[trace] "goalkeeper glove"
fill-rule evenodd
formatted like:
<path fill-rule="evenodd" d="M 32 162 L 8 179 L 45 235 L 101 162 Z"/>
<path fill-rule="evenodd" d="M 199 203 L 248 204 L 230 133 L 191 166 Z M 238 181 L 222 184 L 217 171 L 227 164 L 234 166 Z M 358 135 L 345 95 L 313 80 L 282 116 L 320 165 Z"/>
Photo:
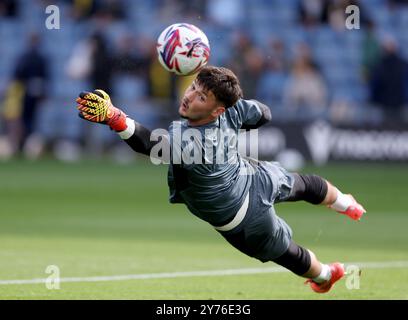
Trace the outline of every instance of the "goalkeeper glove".
<path fill-rule="evenodd" d="M 79 116 L 84 119 L 93 122 L 105 124 L 109 125 L 112 130 L 119 132 L 127 129 L 126 118 L 126 114 L 122 111 L 114 106 L 113 105 L 109 96 L 105 91 L 98 89 L 91 92 L 81 92 L 79 96 L 76 100 L 77 104 L 78 102 L 77 108 L 79 111 Z"/>

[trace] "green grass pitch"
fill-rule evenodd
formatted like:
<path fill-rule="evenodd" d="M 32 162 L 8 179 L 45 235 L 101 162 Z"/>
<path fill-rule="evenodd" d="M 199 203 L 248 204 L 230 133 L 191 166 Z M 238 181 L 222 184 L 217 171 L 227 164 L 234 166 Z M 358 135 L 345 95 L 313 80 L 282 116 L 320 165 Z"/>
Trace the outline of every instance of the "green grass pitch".
<path fill-rule="evenodd" d="M 340 164 L 319 168 L 308 167 L 304 172 L 321 174 L 344 191 L 352 193 L 369 211 L 359 223 L 325 208 L 302 203 L 284 203 L 276 206 L 277 213 L 290 224 L 294 232 L 294 240 L 314 251 L 322 261 L 365 262 L 388 263 L 388 267 L 379 265 L 375 268 L 362 268 L 360 288 L 351 290 L 346 287 L 346 280 L 341 280 L 329 294 L 317 295 L 303 284 L 304 280 L 286 272 L 232 275 L 176 277 L 89 282 L 60 282 L 60 289 L 48 290 L 44 283 L 6 284 L 5 280 L 23 280 L 47 278 L 45 271 L 48 265 L 58 265 L 61 278 L 133 275 L 164 273 L 276 267 L 273 263 L 263 264 L 244 255 L 232 247 L 210 226 L 191 215 L 183 205 L 169 205 L 165 166 L 157 167 L 140 161 L 131 165 L 119 165 L 104 161 L 89 161 L 77 164 L 65 164 L 46 160 L 39 162 L 16 161 L 0 164 L 0 299 L 408 299 L 408 268 L 394 265 L 398 260 L 408 264 L 408 231 L 407 189 L 408 171 L 406 165 Z"/>

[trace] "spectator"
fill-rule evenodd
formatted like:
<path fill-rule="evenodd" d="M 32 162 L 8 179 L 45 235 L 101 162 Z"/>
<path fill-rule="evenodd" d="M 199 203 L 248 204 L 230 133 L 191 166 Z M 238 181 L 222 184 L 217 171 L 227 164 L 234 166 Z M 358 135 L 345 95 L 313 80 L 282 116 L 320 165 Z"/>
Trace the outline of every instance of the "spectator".
<path fill-rule="evenodd" d="M 284 98 L 284 103 L 287 108 L 301 117 L 305 115 L 321 116 L 327 109 L 327 90 L 326 85 L 315 64 L 312 60 L 309 47 L 302 43 L 297 49 L 297 50 L 290 75 L 285 87 Z"/>
<path fill-rule="evenodd" d="M 0 17 L 2 17 L 13 18 L 17 16 L 18 10 L 18 1 L 12 0 L 0 0 Z"/>
<path fill-rule="evenodd" d="M 91 60 L 92 62 L 90 76 L 91 86 L 94 88 L 105 88 L 105 91 L 111 92 L 112 88 L 113 59 L 110 53 L 106 40 L 102 34 L 96 32 L 91 38 L 92 57 Z"/>
<path fill-rule="evenodd" d="M 93 17 L 96 17 L 100 19 L 117 20 L 122 20 L 126 18 L 125 10 L 123 0 L 105 0 L 101 1 L 95 0 L 67 0 L 65 1 L 71 4 L 71 16 L 76 20 L 86 20 Z"/>
<path fill-rule="evenodd" d="M 148 95 L 148 77 L 150 58 L 150 39 L 146 39 L 139 35 L 137 39 L 127 32 L 120 37 L 117 46 L 117 52 L 114 57 L 113 68 L 114 77 L 113 82 L 114 87 L 113 92 L 116 101 L 131 106 L 138 104 L 137 110 L 140 108 L 139 100 L 145 100 Z"/>
<path fill-rule="evenodd" d="M 397 7 L 404 6 L 408 6 L 408 0 L 388 0 L 388 3 L 390 7 Z"/>
<path fill-rule="evenodd" d="M 36 157 L 42 148 L 42 139 L 35 132 L 36 128 L 35 123 L 39 106 L 46 96 L 46 83 L 48 76 L 47 58 L 40 52 L 40 39 L 37 33 L 31 33 L 29 36 L 27 47 L 17 62 L 10 86 L 6 95 L 3 118 L 5 119 L 7 134 L 12 146 L 13 153 L 20 151 L 24 151 L 25 155 Z"/>
<path fill-rule="evenodd" d="M 374 68 L 374 66 L 378 64 L 381 54 L 381 47 L 376 35 L 375 30 L 376 32 L 376 27 L 373 21 L 368 21 L 364 35 L 362 46 L 362 68 L 363 78 L 370 83 L 372 74 L 371 73 Z"/>
<path fill-rule="evenodd" d="M 151 44 L 147 46 L 149 48 L 148 55 L 149 59 L 148 68 L 148 93 L 150 98 L 154 100 L 171 100 L 175 99 L 174 82 L 175 78 L 174 74 L 171 73 L 164 69 L 164 68 L 160 63 L 157 57 L 157 51 L 155 43 L 151 43 Z"/>
<path fill-rule="evenodd" d="M 246 97 L 255 97 L 260 79 L 265 69 L 265 57 L 263 53 L 252 41 L 249 35 L 239 31 L 236 35 L 231 52 L 233 53 L 227 64 L 237 75 L 240 79 L 243 92 Z"/>
<path fill-rule="evenodd" d="M 284 85 L 286 81 L 289 65 L 289 61 L 287 58 L 287 54 L 285 46 L 281 39 L 277 38 L 271 40 L 265 54 L 266 58 L 265 69 L 261 77 L 257 90 L 257 97 L 268 105 L 275 109 L 282 106 L 283 101 L 282 100 Z"/>
<path fill-rule="evenodd" d="M 374 68 L 372 75 L 372 79 L 370 87 L 371 101 L 382 108 L 384 117 L 384 121 L 392 123 L 403 117 L 403 108 L 407 101 L 407 91 L 406 87 L 407 79 L 407 62 L 399 55 L 397 43 L 394 38 L 390 36 L 386 36 L 382 43 L 383 54 L 379 62 Z"/>
<path fill-rule="evenodd" d="M 300 0 L 298 4 L 298 12 L 300 19 L 301 23 L 306 27 L 313 27 L 322 23 L 328 23 L 328 13 L 329 1 L 325 0 Z"/>
<path fill-rule="evenodd" d="M 110 49 L 104 36 L 100 33 L 95 33 L 90 38 L 78 43 L 68 61 L 66 69 L 67 72 L 70 77 L 76 80 L 89 80 L 89 88 L 94 89 L 102 89 L 112 95 L 113 85 L 113 65 L 114 61 L 113 57 L 110 53 Z M 86 147 L 93 155 L 98 157 L 102 154 L 107 143 L 109 143 L 108 139 L 104 139 L 101 135 L 98 128 L 91 128 L 88 126 L 84 126 L 84 130 L 90 131 L 83 135 L 87 140 L 85 143 Z"/>
<path fill-rule="evenodd" d="M 71 3 L 71 15 L 74 20 L 80 21 L 88 19 L 94 15 L 98 9 L 98 1 L 94 0 L 83 1 L 77 0 L 66 0 L 70 5 Z"/>
<path fill-rule="evenodd" d="M 124 20 L 126 17 L 124 5 L 123 0 L 105 0 L 102 5 L 99 11 L 108 15 L 110 15 L 113 20 Z"/>
<path fill-rule="evenodd" d="M 314 27 L 323 24 L 328 24 L 335 30 L 341 31 L 345 29 L 346 12 L 346 8 L 351 5 L 354 5 L 360 8 L 360 20 L 362 25 L 365 25 L 368 19 L 366 12 L 358 0 L 300 0 L 298 7 L 298 11 L 301 23 L 306 27 Z"/>
<path fill-rule="evenodd" d="M 114 70 L 117 73 L 146 77 L 149 60 L 149 50 L 146 44 L 148 40 L 143 38 L 143 46 L 137 47 L 136 45 L 137 43 L 135 38 L 130 34 L 125 34 L 119 39 L 117 47 L 118 51 L 114 58 L 113 64 Z"/>
<path fill-rule="evenodd" d="M 179 4 L 180 3 L 183 16 L 189 17 L 191 19 L 195 19 L 197 18 L 201 20 L 205 20 L 206 18 L 206 10 L 207 4 L 206 0 L 192 0 L 188 1 L 182 0 L 178 0 Z"/>
<path fill-rule="evenodd" d="M 74 79 L 88 79 L 92 88 L 104 88 L 105 91 L 110 92 L 112 88 L 113 58 L 109 52 L 108 46 L 103 35 L 99 33 L 95 33 L 90 38 L 78 43 L 74 49 L 71 56 L 68 61 L 66 68 L 67 75 Z"/>
<path fill-rule="evenodd" d="M 285 47 L 285 43 L 279 38 L 272 38 L 269 43 L 269 48 L 268 46 L 266 54 L 267 60 L 267 66 L 275 70 L 286 71 L 288 70 L 290 63 L 290 62 L 287 56 L 287 52 Z"/>

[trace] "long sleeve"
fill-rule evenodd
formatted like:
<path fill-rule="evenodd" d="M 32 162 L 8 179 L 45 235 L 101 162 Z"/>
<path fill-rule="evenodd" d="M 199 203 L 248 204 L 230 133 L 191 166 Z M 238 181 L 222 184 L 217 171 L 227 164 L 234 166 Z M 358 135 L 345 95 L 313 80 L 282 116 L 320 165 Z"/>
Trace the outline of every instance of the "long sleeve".
<path fill-rule="evenodd" d="M 261 115 L 257 122 L 253 124 L 251 123 L 246 123 L 244 121 L 241 127 L 243 129 L 256 129 L 260 127 L 270 121 L 272 117 L 271 112 L 269 107 L 256 100 L 251 100 L 254 102 L 261 112 Z"/>
<path fill-rule="evenodd" d="M 247 100 L 241 99 L 231 108 L 227 109 L 228 114 L 234 127 L 237 129 L 246 129 L 246 130 L 258 128 L 266 123 L 272 119 L 270 108 L 256 100 Z"/>
<path fill-rule="evenodd" d="M 126 118 L 127 129 L 118 133 L 121 138 L 135 151 L 142 154 L 149 156 L 152 148 L 158 141 L 151 141 L 151 131 L 141 125 L 137 122 L 129 118 Z"/>

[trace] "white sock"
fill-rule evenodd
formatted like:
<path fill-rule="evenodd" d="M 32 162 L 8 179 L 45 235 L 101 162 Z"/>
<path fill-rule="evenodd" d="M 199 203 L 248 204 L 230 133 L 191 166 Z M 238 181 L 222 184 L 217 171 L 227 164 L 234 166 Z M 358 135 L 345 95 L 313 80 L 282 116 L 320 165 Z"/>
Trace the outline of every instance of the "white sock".
<path fill-rule="evenodd" d="M 336 188 L 337 192 L 337 196 L 336 200 L 330 207 L 337 211 L 345 211 L 353 202 L 350 196 L 346 195 L 345 195 Z"/>
<path fill-rule="evenodd" d="M 329 265 L 325 264 L 321 264 L 322 269 L 321 270 L 320 274 L 316 277 L 312 279 L 313 281 L 317 283 L 321 283 L 327 281 L 331 279 L 331 271 Z"/>

